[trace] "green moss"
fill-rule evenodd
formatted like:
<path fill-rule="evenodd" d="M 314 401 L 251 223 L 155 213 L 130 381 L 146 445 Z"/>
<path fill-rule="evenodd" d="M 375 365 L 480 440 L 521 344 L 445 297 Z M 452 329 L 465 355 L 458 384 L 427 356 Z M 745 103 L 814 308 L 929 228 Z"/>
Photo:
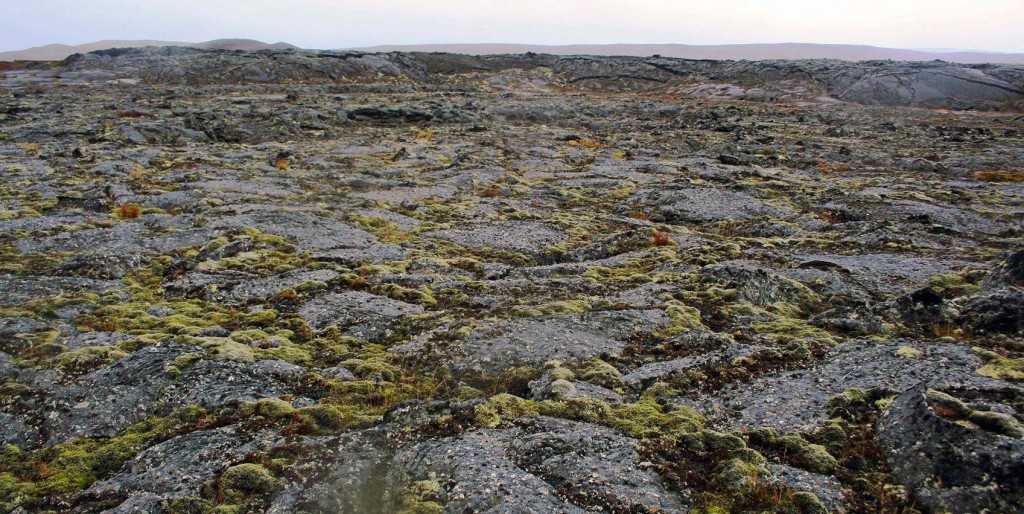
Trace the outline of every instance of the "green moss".
<path fill-rule="evenodd" d="M 169 507 L 170 514 L 207 514 L 213 507 L 209 501 L 195 496 L 183 496 L 172 501 Z"/>
<path fill-rule="evenodd" d="M 269 338 L 271 336 L 264 331 L 259 329 L 248 329 L 246 330 L 237 330 L 231 333 L 228 337 L 234 341 L 245 344 L 249 344 Z"/>
<path fill-rule="evenodd" d="M 200 346 L 207 349 L 216 360 L 226 360 L 242 362 L 255 362 L 255 356 L 252 348 L 246 345 L 241 344 L 226 338 L 220 338 L 211 337 L 199 339 Z"/>
<path fill-rule="evenodd" d="M 221 485 L 225 494 L 229 497 L 238 496 L 242 499 L 253 494 L 268 494 L 279 488 L 279 483 L 272 473 L 261 465 L 250 463 L 245 463 L 228 468 L 221 478 Z"/>
<path fill-rule="evenodd" d="M 823 445 L 811 443 L 796 433 L 779 436 L 773 431 L 768 429 L 758 429 L 749 434 L 751 442 L 762 448 L 772 452 L 793 466 L 812 472 L 822 474 L 832 474 L 836 469 L 838 464 L 836 460 Z"/>
<path fill-rule="evenodd" d="M 55 369 L 71 374 L 83 374 L 92 371 L 125 357 L 126 353 L 114 347 L 85 347 L 66 352 L 56 357 L 50 364 Z"/>
<path fill-rule="evenodd" d="M 750 463 L 740 458 L 732 458 L 720 464 L 715 471 L 717 479 L 732 489 L 739 491 L 744 491 L 750 489 L 757 483 L 762 471 L 761 467 Z"/>
<path fill-rule="evenodd" d="M 650 275 L 649 275 L 629 266 L 621 268 L 611 268 L 600 266 L 591 266 L 583 273 L 583 277 L 602 283 L 617 281 L 640 284 L 654 281 Z"/>
<path fill-rule="evenodd" d="M 547 416 L 557 417 L 602 424 L 608 424 L 612 411 L 608 404 L 600 400 L 587 397 L 579 397 L 565 400 L 549 400 L 541 402 L 537 406 L 540 413 Z"/>
<path fill-rule="evenodd" d="M 660 437 L 671 437 L 698 430 L 703 426 L 704 418 L 691 409 L 670 404 L 660 405 L 652 398 L 646 397 L 637 402 L 611 406 L 612 418 L 608 421 L 610 425 L 633 437 L 641 439 Z"/>
<path fill-rule="evenodd" d="M 955 419 L 964 419 L 971 415 L 971 409 L 959 400 L 943 392 L 932 389 L 928 389 L 925 393 L 925 397 L 934 412 L 941 417 Z"/>
<path fill-rule="evenodd" d="M 979 374 L 991 378 L 1006 380 L 1024 381 L 1024 358 L 1012 359 L 1005 358 L 993 352 L 975 346 L 974 351 L 987 363 L 976 371 Z"/>
<path fill-rule="evenodd" d="M 484 397 L 486 393 L 476 388 L 465 385 L 458 385 L 450 395 L 453 401 L 464 401 Z"/>
<path fill-rule="evenodd" d="M 442 491 L 440 483 L 434 480 L 427 480 L 414 482 L 402 493 L 400 504 L 397 510 L 397 514 L 439 514 L 445 511 L 442 502 Z"/>
<path fill-rule="evenodd" d="M 605 387 L 612 388 L 618 387 L 622 385 L 621 374 L 615 367 L 600 359 L 594 359 L 587 362 L 576 370 L 576 376 L 581 380 Z M 571 380 L 573 377 L 565 377 L 561 376 L 555 377 L 552 374 L 552 378 L 567 380 Z"/>
<path fill-rule="evenodd" d="M 948 298 L 956 297 L 974 293 L 980 292 L 980 286 L 970 281 L 971 276 L 962 274 L 941 274 L 929 278 L 929 285 L 930 288 Z"/>
<path fill-rule="evenodd" d="M 412 237 L 411 233 L 402 230 L 398 225 L 381 218 L 371 217 L 360 215 L 349 215 L 346 219 L 357 223 L 367 230 L 375 235 L 384 243 L 399 244 L 407 241 Z"/>
<path fill-rule="evenodd" d="M 266 360 L 280 360 L 307 367 L 312 365 L 313 361 L 313 357 L 307 349 L 290 344 L 287 344 L 278 348 L 260 349 L 254 349 L 253 352 L 259 359 Z"/>
<path fill-rule="evenodd" d="M 801 514 L 827 514 L 829 511 L 815 494 L 810 492 L 794 492 L 792 496 L 793 505 L 798 509 Z"/>
<path fill-rule="evenodd" d="M 351 370 L 359 377 L 376 377 L 391 382 L 395 381 L 402 373 L 402 369 L 393 361 L 393 357 L 382 355 L 356 359 L 351 359 L 343 361 L 341 365 Z"/>
<path fill-rule="evenodd" d="M 1000 434 L 1009 437 L 1019 439 L 1024 439 L 1024 426 L 1012 416 L 1001 412 L 983 411 L 975 411 L 970 413 L 969 421 L 986 430 Z"/>
<path fill-rule="evenodd" d="M 81 490 L 119 470 L 124 463 L 147 447 L 176 435 L 207 415 L 205 411 L 197 407 L 187 407 L 165 418 L 152 418 L 128 428 L 117 437 L 109 439 L 80 439 L 29 452 L 24 452 L 10 445 L 0 451 L 0 504 L 16 505 L 46 496 L 65 494 Z"/>
<path fill-rule="evenodd" d="M 271 418 L 284 418 L 292 415 L 298 411 L 289 402 L 276 398 L 264 398 L 256 402 L 254 406 L 254 412 L 255 414 Z"/>
<path fill-rule="evenodd" d="M 812 326 L 804 319 L 784 317 L 780 316 L 771 321 L 751 323 L 751 327 L 760 335 L 774 342 L 783 342 L 794 339 L 803 339 L 817 341 L 833 346 L 836 342 L 830 333 L 819 328 Z"/>
<path fill-rule="evenodd" d="M 697 309 L 675 300 L 672 300 L 665 303 L 664 307 L 665 313 L 669 316 L 671 323 L 669 327 L 662 331 L 665 336 L 673 336 L 690 330 L 701 329 L 705 328 L 701 320 L 701 312 Z"/>
<path fill-rule="evenodd" d="M 537 407 L 533 401 L 520 398 L 510 394 L 503 393 L 490 398 L 485 402 L 478 405 L 474 408 L 474 424 L 481 427 L 492 428 L 499 426 L 503 421 L 511 421 L 526 416 L 534 416 L 538 414 Z"/>
<path fill-rule="evenodd" d="M 203 360 L 203 356 L 201 354 L 194 352 L 190 352 L 177 356 L 171 364 L 165 366 L 165 370 L 172 373 L 177 373 Z"/>
<path fill-rule="evenodd" d="M 336 407 L 329 405 L 315 405 L 299 409 L 299 414 L 305 419 L 319 428 L 327 430 L 334 430 L 342 428 L 346 425 L 347 419 L 343 412 Z"/>
<path fill-rule="evenodd" d="M 709 429 L 705 429 L 700 432 L 703 441 L 703 447 L 705 451 L 722 453 L 735 454 L 741 452 L 746 448 L 746 444 L 743 439 L 734 435 L 715 431 Z"/>

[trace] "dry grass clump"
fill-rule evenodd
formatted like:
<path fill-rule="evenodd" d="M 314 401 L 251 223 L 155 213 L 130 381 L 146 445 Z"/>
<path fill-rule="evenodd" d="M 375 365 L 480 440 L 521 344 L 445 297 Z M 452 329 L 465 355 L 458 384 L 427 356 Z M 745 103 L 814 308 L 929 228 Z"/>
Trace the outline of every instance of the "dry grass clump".
<path fill-rule="evenodd" d="M 122 219 L 135 219 L 140 217 L 142 209 L 140 205 L 132 203 L 126 203 L 120 205 L 117 209 L 117 216 Z"/>
<path fill-rule="evenodd" d="M 987 170 L 976 173 L 975 177 L 980 180 L 988 182 L 1024 182 L 1024 172 L 1020 171 L 1009 171 Z"/>

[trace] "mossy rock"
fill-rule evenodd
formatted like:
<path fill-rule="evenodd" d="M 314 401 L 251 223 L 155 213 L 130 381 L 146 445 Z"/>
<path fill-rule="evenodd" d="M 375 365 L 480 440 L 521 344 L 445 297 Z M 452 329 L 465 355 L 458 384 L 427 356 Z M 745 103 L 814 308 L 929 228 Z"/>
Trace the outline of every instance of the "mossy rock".
<path fill-rule="evenodd" d="M 526 416 L 535 416 L 539 413 L 533 401 L 520 398 L 510 394 L 504 393 L 489 398 L 486 402 L 477 405 L 474 409 L 474 424 L 479 427 L 492 428 L 499 426 L 502 422 L 514 420 Z"/>
<path fill-rule="evenodd" d="M 220 482 L 222 493 L 228 498 L 243 500 L 252 495 L 267 495 L 280 488 L 280 483 L 271 472 L 261 465 L 252 463 L 245 463 L 228 468 L 221 477 Z"/>
<path fill-rule="evenodd" d="M 1019 439 L 1024 439 L 1024 426 L 1012 416 L 1001 412 L 985 411 L 975 411 L 970 413 L 969 417 L 969 421 L 986 430 L 1000 434 L 1009 437 Z"/>
<path fill-rule="evenodd" d="M 576 375 L 579 379 L 587 382 L 605 387 L 612 388 L 622 385 L 621 374 L 615 367 L 600 359 L 594 359 L 589 361 L 576 371 Z M 559 377 L 561 379 L 570 380 L 572 379 Z"/>
<path fill-rule="evenodd" d="M 345 426 L 347 420 L 345 414 L 339 409 L 330 405 L 318 405 L 300 408 L 299 412 L 302 417 L 322 429 L 339 429 Z"/>
<path fill-rule="evenodd" d="M 255 414 L 270 418 L 282 418 L 289 417 L 298 411 L 289 402 L 276 398 L 265 398 L 257 401 L 254 405 L 253 409 Z"/>
<path fill-rule="evenodd" d="M 208 500 L 193 496 L 183 496 L 172 501 L 168 509 L 171 514 L 207 514 L 212 510 L 213 506 Z"/>
<path fill-rule="evenodd" d="M 739 458 L 733 458 L 724 462 L 717 467 L 714 472 L 718 481 L 730 488 L 737 491 L 745 491 L 750 489 L 757 483 L 762 471 L 761 467 Z"/>

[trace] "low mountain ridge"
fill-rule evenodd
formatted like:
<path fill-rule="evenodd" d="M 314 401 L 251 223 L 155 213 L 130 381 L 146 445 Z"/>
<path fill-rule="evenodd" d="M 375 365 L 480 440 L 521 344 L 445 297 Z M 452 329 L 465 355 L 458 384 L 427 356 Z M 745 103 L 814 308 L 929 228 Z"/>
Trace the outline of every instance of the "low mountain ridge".
<path fill-rule="evenodd" d="M 52 44 L 15 51 L 5 52 L 0 52 L 0 61 L 55 61 L 62 60 L 76 53 L 84 53 L 115 48 L 129 48 L 177 46 L 205 49 L 240 50 L 251 51 L 269 49 L 299 49 L 296 46 L 282 42 L 269 44 L 261 41 L 249 39 L 219 39 L 199 43 L 153 40 L 106 40 L 78 45 Z"/>

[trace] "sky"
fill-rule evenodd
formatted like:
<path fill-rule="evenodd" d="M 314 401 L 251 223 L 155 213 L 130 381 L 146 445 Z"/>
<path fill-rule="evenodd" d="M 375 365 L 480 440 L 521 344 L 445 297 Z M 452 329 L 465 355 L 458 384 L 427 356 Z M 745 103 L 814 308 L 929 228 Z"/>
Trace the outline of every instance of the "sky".
<path fill-rule="evenodd" d="M 959 48 L 1024 53 L 1024 0 L 518 0 L 456 0 L 441 2 L 419 0 L 0 0 L 0 52 L 53 43 L 76 44 L 108 39 L 151 39 L 194 42 L 223 38 L 246 38 L 272 42 L 284 41 L 305 48 L 343 48 L 390 44 L 490 43 L 563 44 L 660 43 L 706 44 L 795 42 L 861 44 L 900 48 Z"/>

